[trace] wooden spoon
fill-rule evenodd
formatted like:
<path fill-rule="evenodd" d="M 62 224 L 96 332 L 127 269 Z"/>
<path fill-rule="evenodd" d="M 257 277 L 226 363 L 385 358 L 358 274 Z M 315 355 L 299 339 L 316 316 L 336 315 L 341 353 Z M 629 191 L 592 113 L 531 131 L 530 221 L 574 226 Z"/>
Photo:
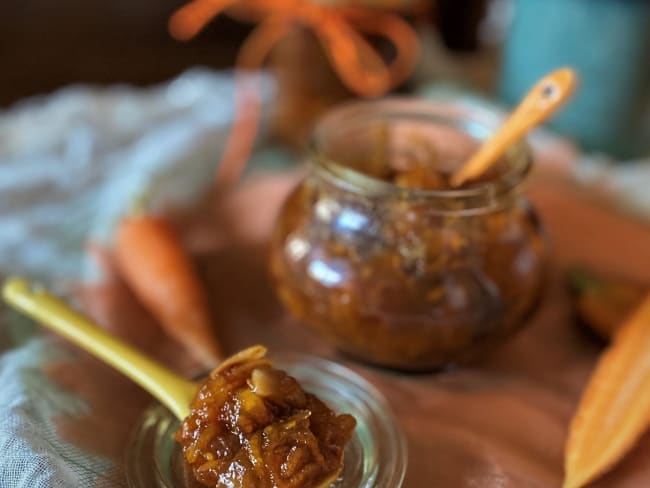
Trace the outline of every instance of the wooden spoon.
<path fill-rule="evenodd" d="M 4 300 L 13 308 L 38 321 L 43 325 L 56 332 L 108 364 L 135 382 L 165 405 L 179 420 L 183 420 L 190 414 L 190 404 L 194 397 L 198 388 L 198 384 L 182 377 L 105 331 L 61 300 L 40 287 L 35 286 L 20 278 L 10 278 L 3 286 L 2 293 Z M 262 346 L 254 346 L 239 354 L 250 351 L 265 350 Z"/>
<path fill-rule="evenodd" d="M 574 91 L 577 81 L 577 77 L 574 71 L 568 68 L 563 68 L 549 74 L 543 78 L 533 87 L 498 131 L 480 147 L 478 151 L 461 167 L 452 175 L 450 182 L 453 187 L 458 187 L 470 180 L 477 178 L 490 168 L 513 144 L 525 136 L 529 130 L 543 122 L 568 100 Z"/>

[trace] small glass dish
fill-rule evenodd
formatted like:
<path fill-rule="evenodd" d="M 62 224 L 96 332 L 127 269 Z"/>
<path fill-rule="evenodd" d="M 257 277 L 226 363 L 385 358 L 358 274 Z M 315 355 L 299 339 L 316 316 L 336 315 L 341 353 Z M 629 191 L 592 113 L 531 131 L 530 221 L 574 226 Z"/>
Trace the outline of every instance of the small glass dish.
<path fill-rule="evenodd" d="M 277 367 L 286 371 L 297 379 L 305 390 L 316 395 L 335 411 L 353 415 L 357 421 L 355 433 L 346 450 L 344 468 L 341 476 L 330 488 L 399 488 L 402 484 L 407 463 L 407 452 L 405 440 L 382 394 L 359 375 L 345 367 L 327 360 L 311 356 L 285 353 L 272 358 Z M 173 437 L 179 426 L 178 420 L 162 405 L 156 404 L 146 410 L 135 428 L 125 454 L 125 468 L 129 488 L 201 488 L 184 462 L 180 447 Z"/>

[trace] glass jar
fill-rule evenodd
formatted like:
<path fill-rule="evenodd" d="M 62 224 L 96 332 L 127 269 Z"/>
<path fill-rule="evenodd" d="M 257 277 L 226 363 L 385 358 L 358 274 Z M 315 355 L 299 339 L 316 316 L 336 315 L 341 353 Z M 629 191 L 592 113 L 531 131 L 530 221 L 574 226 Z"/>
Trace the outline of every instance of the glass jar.
<path fill-rule="evenodd" d="M 327 360 L 305 355 L 284 353 L 272 359 L 275 366 L 286 371 L 298 380 L 305 390 L 316 395 L 336 412 L 348 413 L 354 416 L 357 422 L 354 434 L 345 452 L 343 473 L 330 488 L 401 488 L 407 464 L 407 453 L 406 442 L 382 394 L 360 376 L 347 368 Z M 205 488 L 194 480 L 191 470 L 185 463 L 180 445 L 174 439 L 174 433 L 179 429 L 179 421 L 163 405 L 157 404 L 146 410 L 133 433 L 125 454 L 125 468 L 129 488 Z"/>
<path fill-rule="evenodd" d="M 310 154 L 311 172 L 287 199 L 277 221 L 271 247 L 271 268 L 280 298 L 287 308 L 344 352 L 371 363 L 406 370 L 428 370 L 466 361 L 495 345 L 519 328 L 539 298 L 544 279 L 544 242 L 537 217 L 522 192 L 522 183 L 531 166 L 531 153 L 525 142 L 514 145 L 495 169 L 481 181 L 459 189 L 428 190 L 401 186 L 386 179 L 394 166 L 404 159 L 421 158 L 447 174 L 457 168 L 496 127 L 496 121 L 477 117 L 458 106 L 405 99 L 390 99 L 349 104 L 330 113 L 318 126 L 313 137 Z"/>

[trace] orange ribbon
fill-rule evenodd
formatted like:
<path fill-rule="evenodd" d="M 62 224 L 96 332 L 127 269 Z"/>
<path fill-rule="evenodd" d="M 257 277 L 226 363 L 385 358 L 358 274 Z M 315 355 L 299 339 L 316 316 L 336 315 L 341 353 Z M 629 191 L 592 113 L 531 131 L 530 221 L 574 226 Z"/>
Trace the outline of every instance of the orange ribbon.
<path fill-rule="evenodd" d="M 188 40 L 195 36 L 211 19 L 225 11 L 236 19 L 253 21 L 259 24 L 241 47 L 236 63 L 235 119 L 230 138 L 227 142 L 217 174 L 218 184 L 232 184 L 239 178 L 252 149 L 259 122 L 261 102 L 255 76 L 246 76 L 247 71 L 260 69 L 273 46 L 293 29 L 297 23 L 313 30 L 340 79 L 352 92 L 365 97 L 380 96 L 403 82 L 413 70 L 419 55 L 419 45 L 417 35 L 410 25 L 397 15 L 374 8 L 319 4 L 312 0 L 194 0 L 174 13 L 170 20 L 169 26 L 172 36 L 180 40 Z M 395 49 L 394 59 L 388 65 L 360 33 L 384 37 L 392 43 Z"/>

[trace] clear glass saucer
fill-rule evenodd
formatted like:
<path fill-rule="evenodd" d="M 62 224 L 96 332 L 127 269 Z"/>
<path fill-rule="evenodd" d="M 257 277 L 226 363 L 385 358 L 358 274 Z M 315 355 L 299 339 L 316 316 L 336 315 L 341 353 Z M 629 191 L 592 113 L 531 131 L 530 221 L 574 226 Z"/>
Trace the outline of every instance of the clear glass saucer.
<path fill-rule="evenodd" d="M 346 450 L 343 473 L 330 488 L 399 488 L 402 484 L 407 463 L 407 452 L 405 440 L 382 394 L 363 378 L 346 367 L 321 358 L 297 354 L 284 354 L 273 358 L 275 365 L 285 370 L 300 381 L 304 389 L 318 396 L 336 412 L 352 414 L 358 422 L 354 435 Z M 162 405 L 155 404 L 145 411 L 134 431 L 125 453 L 125 463 L 128 486 L 132 488 L 198 488 L 202 486 L 194 481 L 191 472 L 185 465 L 180 447 L 173 438 L 180 422 Z"/>

